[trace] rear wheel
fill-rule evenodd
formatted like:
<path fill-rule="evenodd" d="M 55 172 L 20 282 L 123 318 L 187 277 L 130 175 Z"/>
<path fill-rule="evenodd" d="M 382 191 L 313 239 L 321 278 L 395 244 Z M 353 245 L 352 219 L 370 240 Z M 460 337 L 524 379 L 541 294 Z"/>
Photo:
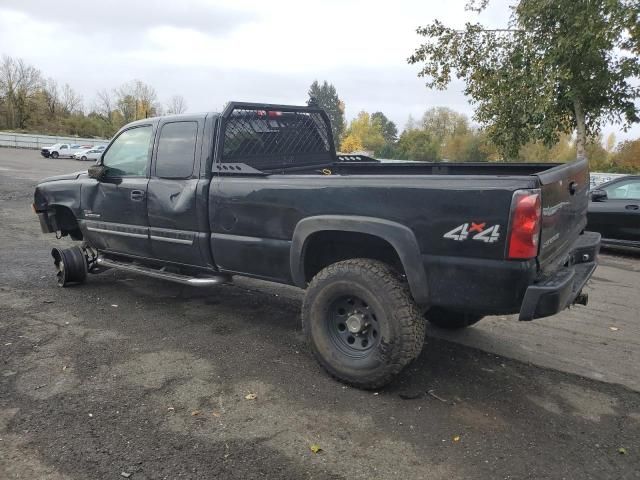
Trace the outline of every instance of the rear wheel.
<path fill-rule="evenodd" d="M 465 328 L 473 325 L 482 319 L 483 315 L 464 312 L 459 312 L 447 310 L 439 307 L 433 307 L 425 314 L 425 318 L 432 324 L 440 328 L 450 330 L 456 330 Z"/>
<path fill-rule="evenodd" d="M 368 259 L 353 259 L 336 263 L 324 269 L 314 277 L 307 290 L 302 311 L 303 329 L 315 357 L 325 370 L 339 380 L 357 387 L 369 389 L 378 388 L 389 382 L 408 364 L 419 355 L 424 341 L 425 323 L 405 284 L 394 270 L 382 262 Z"/>
<path fill-rule="evenodd" d="M 59 156 L 58 152 L 53 152 L 52 151 L 51 156 L 53 159 L 57 159 Z"/>

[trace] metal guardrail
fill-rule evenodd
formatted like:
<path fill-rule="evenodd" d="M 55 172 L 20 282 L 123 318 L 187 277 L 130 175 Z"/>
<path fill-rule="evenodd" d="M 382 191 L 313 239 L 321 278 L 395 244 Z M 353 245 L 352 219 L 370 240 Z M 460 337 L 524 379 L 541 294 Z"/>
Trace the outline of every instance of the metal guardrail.
<path fill-rule="evenodd" d="M 41 135 L 29 134 L 24 134 L 8 132 L 0 132 L 0 147 L 35 149 L 40 149 L 43 147 L 59 143 L 80 144 L 93 146 L 98 145 L 107 144 L 109 139 L 72 137 L 62 136 Z"/>

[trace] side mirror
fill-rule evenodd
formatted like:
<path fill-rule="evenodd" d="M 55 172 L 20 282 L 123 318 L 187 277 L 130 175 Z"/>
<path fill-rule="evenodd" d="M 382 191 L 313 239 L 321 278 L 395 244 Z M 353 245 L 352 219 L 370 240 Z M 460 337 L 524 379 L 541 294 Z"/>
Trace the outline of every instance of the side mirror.
<path fill-rule="evenodd" d="M 103 165 L 99 164 L 91 165 L 88 169 L 88 176 L 97 180 L 101 180 L 106 174 L 107 167 Z"/>
<path fill-rule="evenodd" d="M 591 192 L 591 200 L 594 202 L 602 202 L 607 200 L 608 196 L 606 190 L 596 189 L 592 191 Z"/>

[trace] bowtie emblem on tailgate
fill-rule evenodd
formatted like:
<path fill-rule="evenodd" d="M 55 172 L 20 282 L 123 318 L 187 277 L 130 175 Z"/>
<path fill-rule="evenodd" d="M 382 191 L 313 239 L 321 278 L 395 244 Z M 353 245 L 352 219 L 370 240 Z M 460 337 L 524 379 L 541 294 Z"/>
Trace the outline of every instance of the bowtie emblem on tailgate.
<path fill-rule="evenodd" d="M 443 238 L 451 239 L 457 241 L 463 241 L 469 239 L 481 241 L 487 243 L 493 243 L 499 240 L 500 236 L 500 225 L 498 224 L 486 227 L 486 222 L 475 222 L 471 221 L 457 226 L 443 235 Z"/>

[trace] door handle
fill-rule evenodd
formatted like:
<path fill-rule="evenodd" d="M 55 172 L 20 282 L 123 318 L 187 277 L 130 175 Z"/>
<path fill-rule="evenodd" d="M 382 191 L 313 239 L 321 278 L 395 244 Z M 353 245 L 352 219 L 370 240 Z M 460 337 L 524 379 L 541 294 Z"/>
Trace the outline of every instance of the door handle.
<path fill-rule="evenodd" d="M 637 205 L 635 204 L 625 205 L 625 209 L 630 210 L 638 210 L 640 207 Z"/>
<path fill-rule="evenodd" d="M 140 190 L 132 190 L 130 194 L 130 196 L 131 200 L 136 201 L 140 201 L 144 198 L 145 194 L 144 191 Z"/>

